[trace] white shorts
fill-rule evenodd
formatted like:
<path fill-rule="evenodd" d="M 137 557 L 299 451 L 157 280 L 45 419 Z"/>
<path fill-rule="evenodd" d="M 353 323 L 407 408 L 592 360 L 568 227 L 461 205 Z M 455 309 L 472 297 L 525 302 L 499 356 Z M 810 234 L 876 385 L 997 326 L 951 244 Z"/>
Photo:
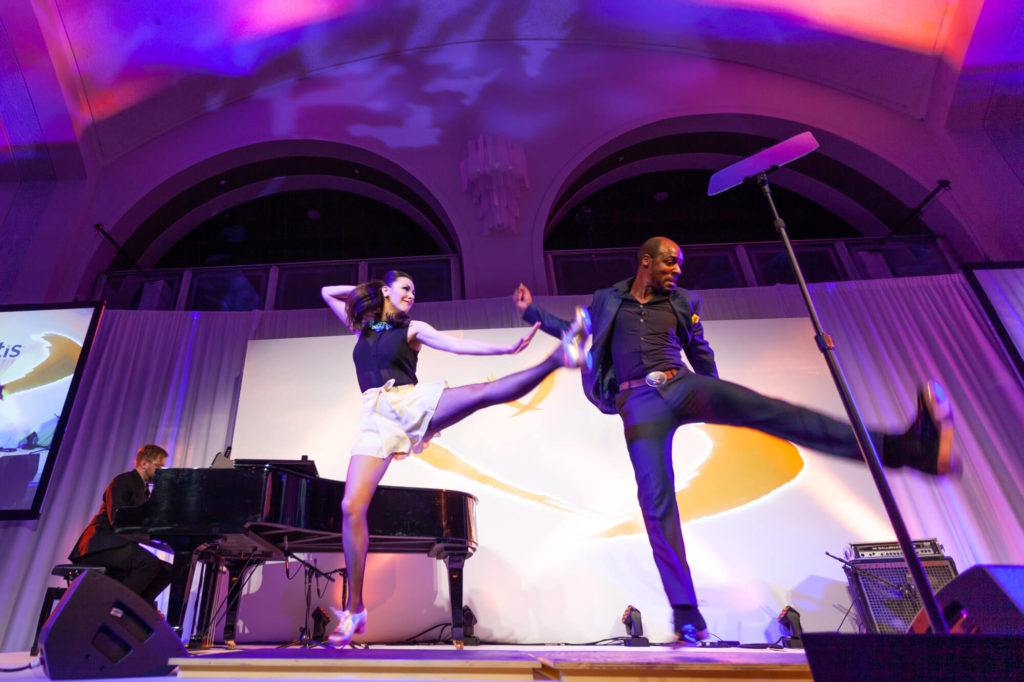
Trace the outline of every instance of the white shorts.
<path fill-rule="evenodd" d="M 393 378 L 381 387 L 369 389 L 363 393 L 363 403 L 358 422 L 358 432 L 350 454 L 385 458 L 393 454 L 399 459 L 413 452 L 419 452 L 427 446 L 430 436 L 429 427 L 441 395 L 446 386 L 444 380 L 410 385 L 395 386 Z"/>

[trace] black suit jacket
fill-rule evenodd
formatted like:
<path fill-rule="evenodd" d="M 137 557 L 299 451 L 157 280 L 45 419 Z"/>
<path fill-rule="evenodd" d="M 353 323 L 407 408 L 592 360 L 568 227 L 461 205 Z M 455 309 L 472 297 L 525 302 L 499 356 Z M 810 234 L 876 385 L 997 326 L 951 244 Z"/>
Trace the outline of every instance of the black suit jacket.
<path fill-rule="evenodd" d="M 613 415 L 617 412 L 615 404 L 618 387 L 612 362 L 611 345 L 612 331 L 617 313 L 623 297 L 629 290 L 633 282 L 632 278 L 617 283 L 611 287 L 595 291 L 589 310 L 591 316 L 593 337 L 591 350 L 592 366 L 589 370 L 585 367 L 580 371 L 585 394 L 602 412 Z M 700 319 L 701 300 L 698 295 L 677 287 L 669 295 L 670 304 L 677 317 L 677 334 L 687 359 L 695 373 L 718 377 L 713 351 L 703 335 L 703 329 Z M 532 303 L 523 314 L 523 319 L 530 323 L 541 322 L 543 331 L 559 338 L 569 325 L 568 321 L 560 319 Z"/>
<path fill-rule="evenodd" d="M 114 533 L 113 528 L 114 514 L 118 508 L 140 505 L 148 499 L 148 489 L 140 474 L 135 469 L 115 476 L 105 490 L 99 510 L 82 533 L 69 557 L 72 562 L 76 562 L 96 552 L 112 549 L 134 543 L 125 537 Z"/>

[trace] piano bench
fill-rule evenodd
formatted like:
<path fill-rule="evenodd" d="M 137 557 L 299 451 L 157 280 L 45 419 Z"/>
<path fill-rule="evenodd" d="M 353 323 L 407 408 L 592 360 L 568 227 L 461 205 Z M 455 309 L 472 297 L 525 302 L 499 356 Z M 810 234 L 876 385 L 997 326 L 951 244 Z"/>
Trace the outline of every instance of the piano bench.
<path fill-rule="evenodd" d="M 30 652 L 31 657 L 37 655 L 39 650 L 38 638 L 42 628 L 52 611 L 55 605 L 66 593 L 68 587 L 62 586 L 60 587 L 48 587 L 45 593 L 39 616 L 34 640 Z M 80 575 L 87 571 L 94 571 L 102 574 L 106 574 L 106 567 L 72 564 L 58 564 L 52 569 L 51 574 L 64 578 L 67 586 Z"/>
<path fill-rule="evenodd" d="M 102 566 L 95 566 L 83 564 L 58 564 L 51 570 L 51 575 L 59 576 L 63 577 L 68 585 L 81 574 L 87 571 L 93 571 L 102 574 L 106 574 L 106 567 Z"/>

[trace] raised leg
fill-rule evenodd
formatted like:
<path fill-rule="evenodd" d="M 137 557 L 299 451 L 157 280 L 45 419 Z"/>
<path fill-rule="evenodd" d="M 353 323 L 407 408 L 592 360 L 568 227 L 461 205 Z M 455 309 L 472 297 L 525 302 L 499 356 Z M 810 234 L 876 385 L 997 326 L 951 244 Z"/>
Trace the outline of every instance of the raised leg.
<path fill-rule="evenodd" d="M 563 365 L 560 349 L 539 364 L 527 369 L 500 378 L 495 381 L 448 388 L 443 391 L 430 424 L 430 431 L 437 432 L 455 424 L 476 411 L 486 407 L 501 404 L 521 397 L 537 386 L 549 374 Z"/>
<path fill-rule="evenodd" d="M 448 388 L 443 391 L 430 424 L 431 432 L 438 432 L 460 421 L 477 410 L 520 398 L 538 385 L 549 374 L 560 367 L 579 367 L 587 362 L 585 344 L 590 337 L 591 325 L 589 314 L 585 309 L 578 307 L 575 320 L 564 333 L 561 346 L 539 364 L 525 370 L 508 375 L 491 382 Z"/>
<path fill-rule="evenodd" d="M 662 392 L 682 423 L 701 422 L 750 427 L 822 452 L 853 459 L 861 459 L 851 425 L 811 409 L 766 396 L 744 386 L 712 377 L 687 373 L 665 386 Z M 882 451 L 885 438 L 882 433 L 871 433 L 877 447 Z"/>

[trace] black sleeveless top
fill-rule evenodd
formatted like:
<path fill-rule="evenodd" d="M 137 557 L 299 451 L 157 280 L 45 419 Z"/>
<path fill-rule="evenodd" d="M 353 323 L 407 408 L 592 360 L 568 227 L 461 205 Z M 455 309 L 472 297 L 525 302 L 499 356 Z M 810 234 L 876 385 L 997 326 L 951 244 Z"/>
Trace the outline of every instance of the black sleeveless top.
<path fill-rule="evenodd" d="M 353 355 L 360 390 L 364 391 L 381 386 L 391 379 L 395 379 L 395 385 L 406 385 L 418 383 L 416 372 L 418 353 L 410 347 L 407 337 L 409 326 L 404 325 L 378 332 L 366 327 L 362 330 L 354 348 Z"/>

